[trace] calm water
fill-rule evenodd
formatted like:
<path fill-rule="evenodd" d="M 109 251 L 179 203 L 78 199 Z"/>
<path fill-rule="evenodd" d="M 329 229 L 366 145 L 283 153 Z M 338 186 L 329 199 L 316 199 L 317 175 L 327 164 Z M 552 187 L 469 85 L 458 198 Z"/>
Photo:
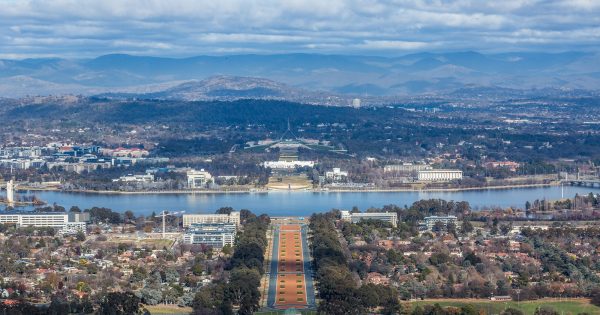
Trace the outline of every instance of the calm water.
<path fill-rule="evenodd" d="M 457 201 L 468 201 L 474 209 L 497 206 L 504 207 L 512 206 L 523 207 L 526 201 L 538 199 L 557 199 L 561 197 L 561 187 L 542 187 L 540 188 L 530 188 L 449 192 L 289 192 L 210 194 L 103 194 L 48 192 L 28 192 L 51 204 L 56 203 L 63 206 L 67 209 L 75 205 L 83 209 L 95 206 L 110 208 L 117 211 L 123 211 L 130 210 L 137 214 L 147 214 L 164 210 L 177 211 L 185 211 L 189 213 L 213 213 L 218 208 L 228 206 L 238 209 L 249 209 L 256 213 L 266 213 L 273 216 L 282 215 L 290 216 L 295 215 L 306 216 L 312 213 L 328 211 L 333 208 L 346 209 L 356 206 L 363 210 L 369 207 L 381 207 L 388 204 L 396 204 L 400 206 L 409 205 L 420 199 L 438 198 Z M 571 187 L 564 186 L 564 197 L 572 197 L 576 194 L 600 193 L 600 188 Z"/>

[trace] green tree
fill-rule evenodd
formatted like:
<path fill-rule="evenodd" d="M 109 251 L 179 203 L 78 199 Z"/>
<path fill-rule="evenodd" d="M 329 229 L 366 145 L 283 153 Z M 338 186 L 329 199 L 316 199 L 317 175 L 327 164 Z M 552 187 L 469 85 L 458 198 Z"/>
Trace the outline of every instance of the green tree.
<path fill-rule="evenodd" d="M 103 296 L 100 300 L 98 312 L 97 314 L 102 315 L 120 315 L 141 314 L 140 305 L 141 301 L 139 297 L 135 296 L 132 292 L 110 292 Z"/>

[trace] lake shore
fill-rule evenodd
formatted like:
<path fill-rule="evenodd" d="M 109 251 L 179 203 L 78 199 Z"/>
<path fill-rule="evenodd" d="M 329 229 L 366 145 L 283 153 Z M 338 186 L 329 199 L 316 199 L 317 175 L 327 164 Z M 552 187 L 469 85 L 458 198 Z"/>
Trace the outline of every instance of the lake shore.
<path fill-rule="evenodd" d="M 394 192 L 452 192 L 486 190 L 500 190 L 543 187 L 558 186 L 560 182 L 551 182 L 553 183 L 524 184 L 493 186 L 471 187 L 443 188 L 409 189 L 411 188 L 384 188 L 362 189 L 340 188 L 314 189 L 292 190 L 272 190 L 261 188 L 262 189 L 230 190 L 176 190 L 154 191 L 128 191 L 100 190 L 63 190 L 57 187 L 45 188 L 19 186 L 19 191 L 52 191 L 68 193 L 95 194 L 143 195 L 168 194 L 238 194 L 261 193 L 298 192 L 339 193 L 371 193 Z"/>

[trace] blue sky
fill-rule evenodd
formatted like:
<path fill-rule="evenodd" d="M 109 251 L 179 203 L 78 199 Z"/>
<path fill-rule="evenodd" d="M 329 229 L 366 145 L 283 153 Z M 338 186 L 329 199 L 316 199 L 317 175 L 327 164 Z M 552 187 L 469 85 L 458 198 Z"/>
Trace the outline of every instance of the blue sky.
<path fill-rule="evenodd" d="M 291 52 L 384 55 L 400 55 L 422 51 L 457 51 L 472 50 L 484 52 L 526 51 L 598 51 L 600 40 L 600 0 L 565 0 L 547 1 L 525 0 L 433 0 L 411 1 L 396 0 L 382 1 L 360 0 L 290 0 L 286 1 L 256 0 L 95 0 L 0 0 L 0 58 L 16 59 L 32 57 L 91 57 L 111 53 L 179 57 L 207 54 L 213 55 L 255 53 L 263 54 Z"/>

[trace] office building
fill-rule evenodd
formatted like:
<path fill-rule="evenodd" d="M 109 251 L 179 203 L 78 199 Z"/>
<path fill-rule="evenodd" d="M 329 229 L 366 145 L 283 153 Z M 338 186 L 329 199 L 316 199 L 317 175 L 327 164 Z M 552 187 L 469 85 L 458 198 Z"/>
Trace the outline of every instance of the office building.
<path fill-rule="evenodd" d="M 183 214 L 183 228 L 189 227 L 193 224 L 202 223 L 208 224 L 209 223 L 230 223 L 239 226 L 240 224 L 240 213 L 235 211 L 234 211 L 229 214 Z"/>
<path fill-rule="evenodd" d="M 449 215 L 451 216 L 433 216 L 425 217 L 425 225 L 428 231 L 429 230 L 433 230 L 433 229 L 436 224 L 436 223 L 441 222 L 445 227 L 449 224 L 456 224 L 457 220 L 456 216 Z"/>
<path fill-rule="evenodd" d="M 341 211 L 341 219 L 347 221 L 354 223 L 357 223 L 364 220 L 380 220 L 385 222 L 389 222 L 393 227 L 397 227 L 397 223 L 398 219 L 397 213 L 393 212 L 381 212 L 377 213 L 373 212 L 361 213 L 351 213 L 348 211 Z"/>
<path fill-rule="evenodd" d="M 419 181 L 443 181 L 460 180 L 463 176 L 463 172 L 459 170 L 445 169 L 436 169 L 434 170 L 422 170 L 417 172 L 417 177 Z"/>
<path fill-rule="evenodd" d="M 75 223 L 84 222 L 88 222 L 91 220 L 90 213 L 88 212 L 69 212 L 68 217 L 68 221 L 71 222 Z"/>
<path fill-rule="evenodd" d="M 416 172 L 424 170 L 430 170 L 433 168 L 429 165 L 425 164 L 419 164 L 405 163 L 403 164 L 396 164 L 388 165 L 384 166 L 384 173 L 409 173 Z"/>
<path fill-rule="evenodd" d="M 31 226 L 38 227 L 55 227 L 59 228 L 65 226 L 69 221 L 68 214 L 64 212 L 59 212 L 55 213 L 22 213 L 4 214 L 0 214 L 0 223 L 4 224 L 7 223 L 11 224 L 15 224 L 19 227 Z"/>
<path fill-rule="evenodd" d="M 154 175 L 152 174 L 139 174 L 137 175 L 130 174 L 119 177 L 118 179 L 113 179 L 113 182 L 133 182 L 146 183 L 150 183 L 154 182 Z"/>
<path fill-rule="evenodd" d="M 187 178 L 188 188 L 194 189 L 195 188 L 206 188 L 209 183 L 212 182 L 212 175 L 208 172 L 203 169 L 202 169 L 198 171 L 196 170 L 191 170 L 187 172 Z"/>
<path fill-rule="evenodd" d="M 57 232 L 61 235 L 74 235 L 81 231 L 85 233 L 86 231 L 86 223 L 84 222 L 68 222 Z"/>
<path fill-rule="evenodd" d="M 187 232 L 183 235 L 183 243 L 188 244 L 201 244 L 214 247 L 212 248 L 222 248 L 226 245 L 233 246 L 237 229 L 235 224 L 225 223 L 194 223 L 189 228 Z"/>
<path fill-rule="evenodd" d="M 352 106 L 355 108 L 360 108 L 361 106 L 361 99 L 357 98 L 354 98 L 352 101 Z"/>
<path fill-rule="evenodd" d="M 325 173 L 326 180 L 327 179 L 333 181 L 333 182 L 344 181 L 346 180 L 348 176 L 348 172 L 344 171 L 340 171 L 342 170 L 339 168 L 333 168 L 333 170 Z"/>

